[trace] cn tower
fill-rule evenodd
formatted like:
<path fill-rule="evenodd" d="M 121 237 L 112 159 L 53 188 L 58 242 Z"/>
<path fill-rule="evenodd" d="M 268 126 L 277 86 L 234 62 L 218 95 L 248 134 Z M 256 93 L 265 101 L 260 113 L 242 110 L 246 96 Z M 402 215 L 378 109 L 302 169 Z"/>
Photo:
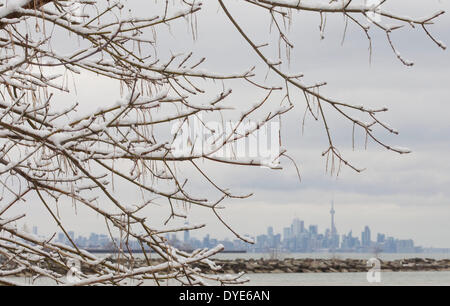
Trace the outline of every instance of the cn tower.
<path fill-rule="evenodd" d="M 332 238 L 336 233 L 336 229 L 334 219 L 335 212 L 334 207 L 334 202 L 332 199 L 331 204 L 331 208 L 330 212 L 331 216 L 331 230 Z"/>

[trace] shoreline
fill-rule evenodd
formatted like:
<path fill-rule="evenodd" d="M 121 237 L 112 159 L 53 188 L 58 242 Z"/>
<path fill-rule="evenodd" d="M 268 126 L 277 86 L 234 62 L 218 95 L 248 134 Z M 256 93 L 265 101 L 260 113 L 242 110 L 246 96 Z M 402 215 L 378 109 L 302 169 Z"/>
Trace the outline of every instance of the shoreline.
<path fill-rule="evenodd" d="M 247 274 L 270 273 L 340 273 L 363 272 L 367 272 L 373 267 L 367 265 L 367 260 L 363 259 L 319 259 L 307 258 L 297 259 L 293 258 L 277 259 L 235 259 L 231 260 L 223 259 L 214 259 L 214 262 L 222 268 L 217 271 L 212 271 L 208 265 L 204 263 L 194 263 L 193 267 L 197 268 L 203 273 L 236 274 L 243 272 Z M 381 272 L 414 272 L 437 271 L 450 271 L 450 259 L 414 258 L 385 261 L 379 259 L 380 263 Z M 46 268 L 55 272 L 62 274 L 67 273 L 66 269 L 49 264 Z M 92 267 L 82 264 L 81 267 L 82 272 L 88 274 L 95 273 Z M 147 265 L 143 259 L 135 259 L 134 268 L 139 268 Z M 107 260 L 113 263 L 120 263 L 124 264 L 129 262 L 123 259 L 116 259 L 109 257 Z M 162 263 L 162 259 L 152 259 L 152 265 L 156 265 Z M 26 272 L 21 276 L 31 276 L 30 272 Z"/>
<path fill-rule="evenodd" d="M 233 260 L 214 260 L 217 264 L 222 266 L 223 273 L 237 273 L 243 271 L 249 273 L 324 273 L 367 272 L 372 266 L 367 266 L 367 260 L 361 259 L 315 259 L 309 258 L 301 259 L 287 258 L 282 260 L 272 259 L 251 259 L 245 260 L 241 259 Z M 445 259 L 439 260 L 428 258 L 411 258 L 407 259 L 384 261 L 379 259 L 381 266 L 381 270 L 386 272 L 390 271 L 394 272 L 411 271 L 450 271 L 450 259 Z"/>

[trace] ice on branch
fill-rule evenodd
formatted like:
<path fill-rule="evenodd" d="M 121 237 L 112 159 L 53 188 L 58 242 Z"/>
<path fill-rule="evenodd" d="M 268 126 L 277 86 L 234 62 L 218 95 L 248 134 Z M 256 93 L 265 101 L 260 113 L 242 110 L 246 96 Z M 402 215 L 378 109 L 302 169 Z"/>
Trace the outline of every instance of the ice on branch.
<path fill-rule="evenodd" d="M 225 249 L 223 245 L 194 250 L 170 240 L 172 234 L 204 228 L 211 221 L 179 226 L 192 216 L 194 206 L 209 211 L 230 234 L 246 243 L 255 242 L 233 226 L 232 216 L 227 215 L 226 205 L 233 201 L 244 201 L 253 194 L 238 194 L 217 182 L 209 167 L 263 167 L 273 170 L 293 166 L 300 178 L 299 168 L 283 146 L 285 132 L 281 123 L 286 113 L 299 106 L 306 109 L 304 119 L 310 116 L 320 123 L 327 140 L 323 155 L 334 163 L 362 171 L 343 156 L 335 143 L 329 117 L 334 115 L 364 132 L 366 139 L 388 150 L 403 154 L 411 151 L 388 144 L 375 131 L 381 129 L 386 133 L 399 133 L 378 117 L 388 109 L 367 106 L 363 101 L 344 101 L 324 93 L 325 82 L 307 82 L 304 75 L 286 68 L 289 61 L 296 54 L 288 26 L 296 15 L 291 12 L 305 12 L 318 15 L 320 35 L 325 36 L 326 18 L 335 15 L 362 31 L 372 45 L 371 31 L 381 31 L 401 64 L 412 66 L 413 62 L 404 58 L 396 45 L 393 33 L 402 28 L 417 27 L 440 48 L 445 49 L 444 43 L 434 37 L 430 30 L 443 11 L 421 18 L 407 17 L 385 10 L 386 0 L 374 7 L 362 1 L 313 1 L 249 0 L 245 3 L 254 14 L 258 27 L 244 27 L 253 20 L 243 20 L 228 7 L 228 1 L 218 0 L 219 8 L 183 0 L 146 2 L 147 11 L 137 14 L 131 1 L 0 0 L 0 181 L 2 188 L 0 199 L 0 284 L 15 285 L 24 280 L 23 275 L 32 275 L 32 280 L 43 278 L 57 285 L 123 285 L 129 282 L 160 285 L 169 280 L 181 285 L 240 284 L 248 281 L 242 274 L 226 275 L 211 257 Z M 209 48 L 194 52 L 179 43 L 176 51 L 169 49 L 165 41 L 169 36 L 181 42 L 186 42 L 186 25 L 193 42 L 200 37 L 198 27 L 204 26 L 201 11 L 225 19 L 227 28 L 249 47 L 241 49 L 255 56 L 238 69 L 232 57 L 224 56 L 222 65 L 225 71 L 216 71 L 208 61 Z M 77 218 L 79 209 L 95 218 L 120 260 L 93 255 L 71 235 L 67 215 Z M 20 229 L 31 219 L 27 204 L 49 217 L 38 221 L 55 231 L 44 235 L 36 235 Z M 274 31 L 279 38 L 277 44 L 253 42 L 252 28 L 261 31 Z M 252 94 L 243 99 L 231 91 L 234 87 L 252 90 Z M 98 80 L 107 81 L 107 95 L 97 93 Z M 165 210 L 166 218 L 158 220 L 152 210 L 155 206 Z M 137 266 L 136 251 L 145 253 L 145 259 Z M 202 189 L 195 188 L 198 177 L 203 182 Z M 381 20 L 370 19 L 371 13 L 381 16 Z M 369 18 L 372 24 L 370 29 L 365 25 Z"/>

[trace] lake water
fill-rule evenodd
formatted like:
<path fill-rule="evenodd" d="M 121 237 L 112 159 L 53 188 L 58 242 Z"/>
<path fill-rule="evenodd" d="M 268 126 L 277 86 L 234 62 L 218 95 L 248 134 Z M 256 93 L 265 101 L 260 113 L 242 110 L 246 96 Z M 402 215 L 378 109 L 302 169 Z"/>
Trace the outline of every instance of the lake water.
<path fill-rule="evenodd" d="M 377 283 L 368 283 L 365 272 L 351 273 L 269 273 L 247 274 L 246 277 L 251 281 L 243 285 L 256 286 L 450 286 L 450 271 L 442 271 L 440 272 L 381 272 L 381 282 Z M 54 282 L 47 279 L 39 279 L 33 284 L 38 285 L 49 286 L 54 285 Z M 11 278 L 11 280 L 18 281 L 22 283 L 25 279 Z M 27 278 L 24 283 L 31 285 L 31 281 Z M 150 280 L 144 285 L 155 285 Z M 168 285 L 172 285 L 176 283 L 171 281 Z"/>
<path fill-rule="evenodd" d="M 248 274 L 247 277 L 251 281 L 246 285 L 259 286 L 347 286 L 422 286 L 450 286 L 450 271 L 444 271 L 440 272 L 381 272 L 381 283 L 368 283 L 365 272 L 351 273 L 300 273 Z"/>

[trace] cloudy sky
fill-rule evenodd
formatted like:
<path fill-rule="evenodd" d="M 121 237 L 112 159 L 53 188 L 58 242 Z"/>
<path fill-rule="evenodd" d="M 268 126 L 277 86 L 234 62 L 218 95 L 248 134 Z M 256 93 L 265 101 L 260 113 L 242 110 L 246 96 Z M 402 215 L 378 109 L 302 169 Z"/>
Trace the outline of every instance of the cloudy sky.
<path fill-rule="evenodd" d="M 414 153 L 400 156 L 371 143 L 364 149 L 364 136 L 357 131 L 356 146 L 352 151 L 352 126 L 338 117 L 329 119 L 332 133 L 344 155 L 356 165 L 367 170 L 359 174 L 349 169 L 343 169 L 338 177 L 325 173 L 326 160 L 320 154 L 328 146 L 321 124 L 307 118 L 304 133 L 301 128 L 305 104 L 300 92 L 296 92 L 296 106 L 282 121 L 284 146 L 299 165 L 302 179 L 299 183 L 294 167 L 288 160 L 282 160 L 283 170 L 271 170 L 259 168 L 244 168 L 204 164 L 204 166 L 222 187 L 228 187 L 238 193 L 254 192 L 254 196 L 245 200 L 227 201 L 222 216 L 241 234 L 256 235 L 266 231 L 267 226 L 272 225 L 278 233 L 296 217 L 304 220 L 306 225 L 317 224 L 321 233 L 329 224 L 329 211 L 331 199 L 335 202 L 337 230 L 342 234 L 351 230 L 358 235 L 365 225 L 371 226 L 373 233 L 380 232 L 403 239 L 411 238 L 421 246 L 450 247 L 450 130 L 448 101 L 450 94 L 450 54 L 434 45 L 420 29 L 405 28 L 392 35 L 403 56 L 415 62 L 414 68 L 405 67 L 398 61 L 390 48 L 384 33 L 373 30 L 373 53 L 369 63 L 368 42 L 363 32 L 352 24 L 348 28 L 345 43 L 341 45 L 344 21 L 341 15 L 328 16 L 324 40 L 320 39 L 319 27 L 320 18 L 317 14 L 301 13 L 293 15 L 290 37 L 295 46 L 288 70 L 305 74 L 305 81 L 313 83 L 324 81 L 328 83 L 321 93 L 350 103 L 371 106 L 389 106 L 389 112 L 381 116 L 401 133 L 397 136 L 378 133 L 387 143 L 410 148 Z M 258 73 L 264 77 L 266 70 L 260 61 L 237 33 L 215 1 L 206 1 L 204 8 L 198 15 L 198 39 L 193 43 L 183 22 L 172 28 L 173 36 L 165 29 L 160 30 L 161 57 L 169 49 L 175 52 L 193 52 L 199 58 L 205 55 L 208 59 L 205 68 L 221 72 L 238 72 L 255 65 Z M 84 74 L 77 78 L 77 99 L 87 110 L 92 103 L 105 104 L 118 99 L 120 90 L 115 85 L 94 75 Z M 269 34 L 270 19 L 264 14 L 255 13 L 237 1 L 226 1 L 237 18 L 256 41 L 273 41 L 273 35 Z M 407 1 L 396 1 L 392 9 L 402 14 L 421 17 L 439 10 L 450 10 L 450 0 Z M 207 223 L 207 228 L 191 235 L 200 237 L 207 233 L 219 238 L 232 237 L 231 233 L 218 222 L 210 211 L 194 207 L 188 210 L 190 223 Z M 103 230 L 100 218 L 92 217 L 80 210 L 76 219 L 72 209 L 62 212 L 62 218 L 69 224 L 68 228 L 80 234 Z M 234 90 L 231 103 L 235 105 L 251 105 L 263 97 L 263 93 L 248 85 L 228 83 Z M 450 15 L 446 14 L 430 29 L 439 39 L 450 44 Z M 151 12 L 153 2 L 128 1 L 131 8 L 140 16 Z M 157 207 L 149 213 L 156 223 L 168 214 L 167 207 Z M 42 213 L 34 212 L 34 219 L 42 232 L 48 233 L 55 230 L 51 225 L 41 223 Z M 203 189 L 205 182 L 194 179 L 189 187 L 193 190 Z M 267 82 L 282 83 L 276 77 L 269 75 Z"/>

